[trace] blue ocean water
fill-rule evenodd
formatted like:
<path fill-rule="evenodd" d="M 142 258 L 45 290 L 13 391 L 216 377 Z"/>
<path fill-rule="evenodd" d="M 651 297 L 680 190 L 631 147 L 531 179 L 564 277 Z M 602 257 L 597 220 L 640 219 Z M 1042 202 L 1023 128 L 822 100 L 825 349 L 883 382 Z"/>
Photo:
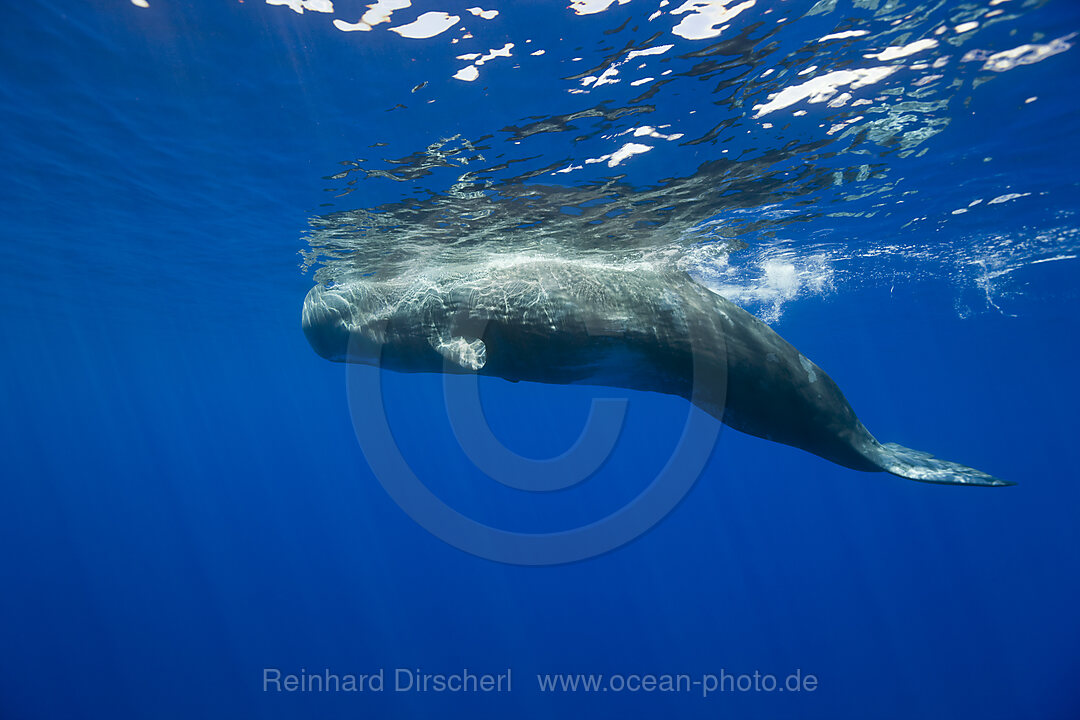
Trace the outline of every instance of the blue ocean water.
<path fill-rule="evenodd" d="M 27 2 L 6 6 L 0 46 L 2 397 L 0 420 L 0 717 L 656 717 L 1078 717 L 1080 567 L 1077 482 L 1078 218 L 1077 5 L 1066 0 L 914 3 L 896 0 L 699 2 L 450 3 L 234 2 Z M 608 554 L 550 568 L 497 563 L 457 550 L 414 522 L 382 488 L 356 438 L 344 367 L 317 357 L 299 329 L 300 304 L 313 283 L 421 273 L 517 252 L 585 262 L 670 265 L 753 311 L 833 376 L 876 437 L 936 453 L 1019 483 L 1010 489 L 936 486 L 848 470 L 803 452 L 726 430 L 687 498 L 646 534 Z M 471 464 L 448 423 L 441 376 L 384 373 L 384 400 L 397 447 L 423 482 L 461 512 L 491 525 L 532 532 L 572 528 L 612 513 L 642 490 L 671 456 L 688 413 L 685 400 L 641 392 L 480 380 L 486 417 L 497 438 L 524 457 L 553 457 L 575 443 L 594 398 L 628 397 L 628 418 L 610 459 L 588 483 L 555 494 L 522 494 L 494 484 Z M 395 691 L 395 671 L 512 674 L 511 692 Z M 264 682 L 268 669 L 293 674 L 386 674 L 383 692 L 280 691 Z M 814 675 L 812 691 L 702 690 L 702 677 Z M 628 691 L 610 680 L 655 674 L 698 680 L 688 692 Z M 609 690 L 542 692 L 537 675 L 601 674 Z"/>

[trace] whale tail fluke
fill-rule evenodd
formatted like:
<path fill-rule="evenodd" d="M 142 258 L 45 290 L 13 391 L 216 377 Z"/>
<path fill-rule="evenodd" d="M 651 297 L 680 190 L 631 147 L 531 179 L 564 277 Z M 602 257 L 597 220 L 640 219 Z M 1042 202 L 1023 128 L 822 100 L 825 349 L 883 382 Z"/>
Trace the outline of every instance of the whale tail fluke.
<path fill-rule="evenodd" d="M 939 459 L 928 453 L 911 449 L 894 443 L 878 444 L 873 458 L 882 470 L 901 477 L 927 483 L 985 486 L 1011 486 L 1017 483 L 1003 480 L 965 465 Z"/>

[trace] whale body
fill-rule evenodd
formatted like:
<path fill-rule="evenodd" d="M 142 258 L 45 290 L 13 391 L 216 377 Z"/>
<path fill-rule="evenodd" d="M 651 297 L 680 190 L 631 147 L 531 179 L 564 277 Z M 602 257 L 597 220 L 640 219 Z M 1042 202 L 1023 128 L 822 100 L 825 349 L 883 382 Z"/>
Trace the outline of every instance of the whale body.
<path fill-rule="evenodd" d="M 302 310 L 302 328 L 315 352 L 328 360 L 375 365 L 400 372 L 473 373 L 515 381 L 612 386 L 683 396 L 729 426 L 752 435 L 799 448 L 856 471 L 882 471 L 921 482 L 985 486 L 1013 484 L 977 470 L 895 444 L 881 444 L 865 428 L 832 378 L 759 319 L 679 272 L 642 267 L 618 268 L 572 260 L 522 260 L 489 263 L 431 277 L 380 279 L 369 277 L 329 287 L 317 285 L 309 291 Z"/>

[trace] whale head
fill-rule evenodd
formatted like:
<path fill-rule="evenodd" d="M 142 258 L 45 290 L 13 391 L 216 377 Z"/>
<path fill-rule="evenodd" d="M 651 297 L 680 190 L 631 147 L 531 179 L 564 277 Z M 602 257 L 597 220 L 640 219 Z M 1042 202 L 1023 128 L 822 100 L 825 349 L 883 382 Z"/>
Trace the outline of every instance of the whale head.
<path fill-rule="evenodd" d="M 307 294 L 302 308 L 302 328 L 311 346 L 319 356 L 329 360 L 373 365 L 378 363 L 383 341 L 375 324 L 361 319 L 368 315 L 364 311 L 370 299 L 357 295 L 361 292 L 355 287 L 325 287 L 316 284 Z"/>

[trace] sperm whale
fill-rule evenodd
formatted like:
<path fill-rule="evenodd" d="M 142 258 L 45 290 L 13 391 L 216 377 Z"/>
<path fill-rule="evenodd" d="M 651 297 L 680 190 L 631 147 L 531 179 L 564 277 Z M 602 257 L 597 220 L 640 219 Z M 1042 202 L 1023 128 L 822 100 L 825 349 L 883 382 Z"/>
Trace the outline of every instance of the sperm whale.
<path fill-rule="evenodd" d="M 682 396 L 738 431 L 805 450 L 840 465 L 859 471 L 881 471 L 920 482 L 999 487 L 1014 484 L 972 468 L 892 443 L 880 443 L 869 433 L 831 377 L 759 319 L 680 272 L 643 267 L 621 268 L 565 260 L 537 259 L 472 266 L 431 276 L 385 279 L 373 276 L 328 287 L 316 284 L 304 300 L 301 327 L 315 352 L 332 361 L 369 364 L 400 372 L 473 373 L 517 381 L 621 387 Z"/>

